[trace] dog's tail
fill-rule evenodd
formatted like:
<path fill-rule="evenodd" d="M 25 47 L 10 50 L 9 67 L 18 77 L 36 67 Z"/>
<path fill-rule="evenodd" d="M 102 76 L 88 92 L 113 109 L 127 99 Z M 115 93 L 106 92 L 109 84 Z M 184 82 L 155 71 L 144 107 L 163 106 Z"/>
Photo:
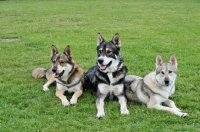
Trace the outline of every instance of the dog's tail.
<path fill-rule="evenodd" d="M 40 78 L 45 78 L 46 76 L 46 72 L 48 71 L 44 68 L 36 68 L 34 69 L 33 69 L 32 73 L 32 77 L 37 79 Z"/>

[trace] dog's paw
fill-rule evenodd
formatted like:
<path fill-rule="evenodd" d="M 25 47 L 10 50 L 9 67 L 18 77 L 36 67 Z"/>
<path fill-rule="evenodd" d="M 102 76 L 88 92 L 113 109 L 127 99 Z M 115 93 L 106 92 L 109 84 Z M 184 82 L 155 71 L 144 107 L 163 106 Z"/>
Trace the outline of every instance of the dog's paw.
<path fill-rule="evenodd" d="M 71 99 L 70 101 L 70 105 L 71 104 L 73 105 L 77 103 L 77 99 Z"/>
<path fill-rule="evenodd" d="M 188 115 L 187 113 L 182 113 L 181 117 L 185 118 L 189 116 Z"/>
<path fill-rule="evenodd" d="M 126 108 L 122 109 L 121 110 L 121 114 L 128 115 L 129 113 L 128 109 Z"/>
<path fill-rule="evenodd" d="M 69 106 L 70 104 L 68 100 L 66 99 L 67 100 L 62 100 L 63 107 L 64 106 Z"/>
<path fill-rule="evenodd" d="M 97 118 L 101 118 L 105 116 L 105 113 L 103 112 L 98 112 L 96 116 Z"/>
<path fill-rule="evenodd" d="M 48 91 L 50 89 L 48 87 L 44 85 L 43 88 L 44 91 Z"/>

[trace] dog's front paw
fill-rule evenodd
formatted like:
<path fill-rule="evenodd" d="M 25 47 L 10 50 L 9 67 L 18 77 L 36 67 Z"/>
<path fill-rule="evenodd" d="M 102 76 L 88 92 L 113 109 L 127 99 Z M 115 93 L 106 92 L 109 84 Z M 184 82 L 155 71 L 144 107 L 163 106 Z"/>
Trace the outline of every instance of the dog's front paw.
<path fill-rule="evenodd" d="M 77 103 L 77 99 L 71 99 L 70 101 L 70 105 L 71 104 L 73 105 Z"/>
<path fill-rule="evenodd" d="M 187 113 L 182 113 L 181 117 L 185 118 L 189 116 L 188 115 Z"/>
<path fill-rule="evenodd" d="M 121 110 L 121 114 L 123 114 L 128 115 L 129 113 L 128 109 L 126 108 L 122 109 Z"/>
<path fill-rule="evenodd" d="M 47 86 L 43 85 L 43 89 L 44 91 L 48 91 L 49 89 Z"/>
<path fill-rule="evenodd" d="M 67 99 L 63 99 L 62 102 L 63 106 L 69 106 L 70 104 L 68 100 Z"/>
<path fill-rule="evenodd" d="M 105 113 L 103 112 L 98 112 L 96 116 L 97 118 L 101 118 L 105 116 Z"/>

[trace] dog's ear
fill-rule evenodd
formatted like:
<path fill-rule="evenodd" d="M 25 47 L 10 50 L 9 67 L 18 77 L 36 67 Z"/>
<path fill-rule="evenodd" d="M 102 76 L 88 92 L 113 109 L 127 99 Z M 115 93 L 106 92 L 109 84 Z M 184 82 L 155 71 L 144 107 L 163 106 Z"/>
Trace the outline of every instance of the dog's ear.
<path fill-rule="evenodd" d="M 169 64 L 170 63 L 177 68 L 178 63 L 177 62 L 175 55 L 171 55 L 169 60 Z"/>
<path fill-rule="evenodd" d="M 118 33 L 117 33 L 113 36 L 112 41 L 112 43 L 118 48 L 122 47 L 121 46 L 121 41 Z"/>
<path fill-rule="evenodd" d="M 70 60 L 72 60 L 72 53 L 69 45 L 67 45 L 63 53 L 64 54 L 69 57 Z"/>
<path fill-rule="evenodd" d="M 156 60 L 156 70 L 161 64 L 162 66 L 163 61 L 162 57 L 159 55 L 157 55 Z"/>
<path fill-rule="evenodd" d="M 57 54 L 58 54 L 58 52 L 57 48 L 53 45 L 51 47 L 51 57 Z"/>
<path fill-rule="evenodd" d="M 98 33 L 97 38 L 97 46 L 98 46 L 103 42 L 105 41 L 103 37 L 102 37 L 100 33 Z"/>

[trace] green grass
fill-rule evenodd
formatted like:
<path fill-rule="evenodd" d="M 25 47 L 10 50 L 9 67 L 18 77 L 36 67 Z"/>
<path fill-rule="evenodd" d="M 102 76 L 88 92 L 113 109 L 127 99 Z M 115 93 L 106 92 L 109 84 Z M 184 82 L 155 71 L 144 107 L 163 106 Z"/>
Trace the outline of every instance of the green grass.
<path fill-rule="evenodd" d="M 164 132 L 179 131 L 200 131 L 200 126 L 199 122 L 200 114 L 200 107 L 199 103 L 200 95 L 200 86 L 199 82 L 200 78 L 200 61 L 199 57 L 200 49 L 200 2 L 197 0 L 128 0 L 125 1 L 121 0 L 112 1 L 106 0 L 99 1 L 81 0 L 32 1 L 0 1 L 0 88 L 0 131 L 5 132 L 40 131 L 44 132 L 65 131 L 143 131 L 160 131 Z M 155 70 L 155 59 L 157 54 L 161 54 L 166 62 L 171 54 L 175 54 L 177 58 L 179 71 L 178 77 L 176 83 L 176 93 L 171 97 L 175 102 L 179 108 L 188 113 L 189 117 L 185 119 L 176 116 L 170 113 L 151 109 L 147 109 L 145 105 L 140 106 L 128 101 L 129 116 L 120 115 L 118 102 L 105 102 L 105 107 L 106 117 L 100 120 L 95 118 L 96 114 L 95 97 L 90 94 L 90 91 L 86 91 L 80 98 L 76 106 L 63 107 L 60 100 L 54 95 L 55 91 L 55 86 L 50 86 L 50 91 L 46 92 L 42 91 L 42 85 L 47 81 L 44 79 L 33 79 L 31 76 L 31 70 L 38 66 L 48 68 L 51 66 L 50 59 L 50 45 L 55 44 L 61 53 L 66 45 L 70 45 L 73 53 L 74 60 L 83 67 L 85 72 L 96 63 L 96 52 L 97 32 L 100 32 L 107 41 L 111 40 L 115 33 L 119 33 L 122 41 L 121 53 L 124 59 L 124 63 L 128 68 L 128 74 L 133 74 L 143 76 L 151 71 Z M 11 42 L 2 42 L 6 38 L 20 38 L 20 40 Z"/>

